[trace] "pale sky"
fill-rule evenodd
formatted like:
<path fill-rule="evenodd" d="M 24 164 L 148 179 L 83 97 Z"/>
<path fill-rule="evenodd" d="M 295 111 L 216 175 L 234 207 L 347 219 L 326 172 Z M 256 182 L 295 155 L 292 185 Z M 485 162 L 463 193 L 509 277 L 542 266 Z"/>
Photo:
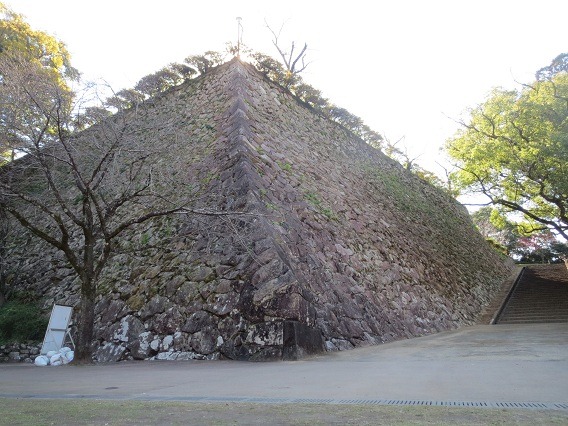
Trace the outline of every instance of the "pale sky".
<path fill-rule="evenodd" d="M 8 6 L 25 16 L 32 27 L 55 35 L 67 44 L 74 65 L 88 79 L 104 78 L 116 90 L 131 87 L 141 78 L 172 62 L 182 62 L 185 57 L 209 50 L 223 50 L 227 41 L 237 42 L 237 17 L 242 17 L 244 44 L 277 58 L 277 51 L 271 46 L 271 35 L 265 27 L 264 19 L 275 29 L 285 23 L 281 38 L 286 47 L 293 39 L 298 44 L 309 43 L 308 58 L 312 63 L 302 76 L 332 102 L 359 116 L 372 128 L 393 141 L 403 138 L 412 156 L 422 155 L 417 162 L 437 172 L 438 150 L 458 127 L 452 119 L 458 119 L 468 109 L 482 102 L 493 87 L 515 88 L 515 81 L 531 82 L 537 69 L 547 65 L 559 54 L 568 51 L 568 0 L 462 0 L 286 1 L 164 0 L 160 2 L 141 0 L 4 0 Z"/>

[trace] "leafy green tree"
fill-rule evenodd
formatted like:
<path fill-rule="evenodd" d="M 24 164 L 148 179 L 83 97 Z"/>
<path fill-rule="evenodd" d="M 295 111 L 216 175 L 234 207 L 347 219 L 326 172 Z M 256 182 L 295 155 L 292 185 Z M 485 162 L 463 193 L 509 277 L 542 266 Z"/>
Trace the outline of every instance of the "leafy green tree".
<path fill-rule="evenodd" d="M 70 115 L 73 95 L 66 87 L 61 85 L 53 76 L 52 70 L 36 65 L 18 55 L 8 55 L 0 54 L 0 75 L 2 79 L 0 86 L 0 139 L 13 159 L 15 150 L 25 153 L 38 142 L 43 146 L 51 141 L 58 131 L 68 131 L 68 127 L 64 128 L 56 126 L 57 120 L 61 117 Z"/>
<path fill-rule="evenodd" d="M 344 108 L 331 105 L 328 109 L 329 116 L 335 121 L 340 124 L 349 129 L 357 130 L 364 124 L 361 118 L 351 113 Z"/>
<path fill-rule="evenodd" d="M 568 240 L 568 72 L 561 71 L 548 79 L 524 86 L 520 91 L 495 90 L 485 103 L 472 111 L 469 122 L 462 122 L 463 127 L 446 145 L 447 153 L 454 159 L 457 170 L 450 176 L 461 191 L 483 195 L 504 214 L 521 212 L 525 220 L 521 224 L 524 233 L 549 229 Z"/>
<path fill-rule="evenodd" d="M 511 254 L 521 262 L 536 263 L 559 263 L 568 256 L 568 245 L 558 241 L 550 231 L 542 231 L 528 236 L 521 237 L 511 252 Z"/>
<path fill-rule="evenodd" d="M 135 85 L 134 90 L 148 97 L 152 97 L 166 90 L 182 83 L 196 73 L 196 70 L 184 64 L 173 63 L 156 72 L 144 77 Z"/>
<path fill-rule="evenodd" d="M 518 231 L 517 226 L 506 218 L 499 214 L 498 210 L 490 206 L 485 206 L 470 214 L 472 220 L 481 234 L 488 240 L 493 241 L 504 248 L 506 253 L 509 254 L 514 250 L 521 236 Z"/>
<path fill-rule="evenodd" d="M 299 83 L 295 88 L 295 94 L 299 97 L 310 106 L 319 110 L 323 109 L 328 104 L 328 100 L 322 97 L 321 91 L 320 91 L 305 83 Z"/>
<path fill-rule="evenodd" d="M 139 104 L 143 102 L 145 98 L 144 94 L 134 89 L 122 89 L 109 98 L 105 100 L 105 105 L 110 108 L 118 111 L 134 107 Z"/>
<path fill-rule="evenodd" d="M 53 71 L 55 76 L 59 78 L 59 83 L 64 84 L 67 78 L 76 79 L 78 76 L 78 71 L 70 65 L 70 55 L 64 43 L 58 40 L 54 37 L 42 31 L 32 29 L 22 15 L 16 13 L 7 7 L 4 3 L 0 2 L 0 54 L 17 54 L 22 56 L 29 61 L 40 65 Z"/>
<path fill-rule="evenodd" d="M 538 70 L 536 74 L 536 79 L 539 81 L 550 80 L 554 76 L 561 72 L 568 72 L 568 53 L 562 53 L 555 58 L 551 63 L 551 64 Z"/>
<path fill-rule="evenodd" d="M 207 51 L 201 55 L 192 55 L 188 57 L 183 61 L 191 67 L 196 68 L 200 74 L 204 74 L 213 68 L 223 63 L 223 56 L 221 53 L 213 51 Z"/>
<path fill-rule="evenodd" d="M 296 85 L 301 83 L 301 79 L 299 75 L 290 72 L 278 61 L 267 55 L 257 52 L 251 54 L 252 59 L 254 59 L 256 68 L 264 74 L 271 80 L 288 89 L 292 88 Z"/>
<path fill-rule="evenodd" d="M 69 53 L 63 43 L 45 32 L 34 30 L 25 21 L 23 16 L 16 13 L 0 1 L 0 60 L 3 64 L 0 73 L 0 79 L 4 83 L 12 76 L 5 73 L 18 67 L 29 72 L 29 78 L 36 78 L 41 75 L 44 95 L 48 86 L 57 87 L 57 97 L 68 102 L 72 96 L 67 81 L 78 78 L 79 74 L 76 69 L 71 66 Z M 5 160 L 14 157 L 14 151 L 29 143 L 17 129 L 37 126 L 37 107 L 25 105 L 17 102 L 22 98 L 21 89 L 16 87 L 14 91 L 9 91 L 4 86 L 0 100 L 0 156 Z M 25 122 L 23 117 L 32 121 Z M 12 89 L 15 85 L 9 85 Z"/>

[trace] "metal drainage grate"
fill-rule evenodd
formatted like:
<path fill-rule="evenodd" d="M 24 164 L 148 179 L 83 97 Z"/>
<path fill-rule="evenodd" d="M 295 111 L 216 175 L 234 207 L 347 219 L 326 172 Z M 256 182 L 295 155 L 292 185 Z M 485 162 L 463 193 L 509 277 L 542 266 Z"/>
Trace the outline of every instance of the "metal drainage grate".
<path fill-rule="evenodd" d="M 332 404 L 355 404 L 372 405 L 376 405 L 380 403 L 382 401 L 378 400 L 370 400 L 366 399 L 362 400 L 358 399 L 351 399 L 347 400 L 341 400 L 333 401 Z"/>
<path fill-rule="evenodd" d="M 486 408 L 505 408 L 528 409 L 545 409 L 568 410 L 568 403 L 552 403 L 530 402 L 500 402 L 478 401 L 440 401 L 418 400 L 388 399 L 327 399 L 305 398 L 276 399 L 270 398 L 248 398 L 246 402 L 255 403 L 294 403 L 317 404 L 335 404 L 358 405 L 382 405 L 405 406 L 434 406 L 457 407 Z M 204 398 L 202 401 L 207 402 L 208 398 Z"/>
<path fill-rule="evenodd" d="M 306 398 L 302 398 L 300 399 L 292 399 L 288 401 L 290 402 L 297 403 L 318 404 L 333 404 L 333 400 L 331 399 L 326 399 Z M 256 402 L 256 399 L 251 399 L 250 402 Z"/>
<path fill-rule="evenodd" d="M 527 402 L 499 402 L 494 404 L 498 407 L 511 408 L 548 408 L 548 404 Z"/>
<path fill-rule="evenodd" d="M 407 406 L 434 406 L 457 407 L 500 408 L 555 410 L 568 410 L 568 403 L 519 402 L 464 401 L 439 401 L 395 399 L 330 399 L 308 398 L 286 398 L 252 397 L 204 396 L 154 396 L 146 394 L 140 394 L 136 396 L 121 395 L 111 396 L 107 394 L 93 395 L 70 394 L 66 395 L 34 395 L 0 394 L 0 398 L 45 399 L 87 399 L 120 400 L 167 401 L 178 401 L 212 403 L 225 402 L 242 403 L 277 404 L 313 404 L 378 405 Z"/>

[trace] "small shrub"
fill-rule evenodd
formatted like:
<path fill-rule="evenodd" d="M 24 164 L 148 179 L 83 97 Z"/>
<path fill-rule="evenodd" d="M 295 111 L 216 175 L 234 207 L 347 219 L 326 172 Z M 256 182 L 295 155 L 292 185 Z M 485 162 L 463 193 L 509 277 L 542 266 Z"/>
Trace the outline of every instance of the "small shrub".
<path fill-rule="evenodd" d="M 508 255 L 507 248 L 495 240 L 491 238 L 486 238 L 486 241 L 497 251 L 502 254 L 507 255 Z"/>
<path fill-rule="evenodd" d="M 282 170 L 286 171 L 287 172 L 291 172 L 292 168 L 292 166 L 290 163 L 286 162 L 278 162 L 278 164 Z"/>
<path fill-rule="evenodd" d="M 43 339 L 49 319 L 45 317 L 37 305 L 32 303 L 26 303 L 17 300 L 10 301 L 0 308 L 0 344 L 5 344 L 15 342 L 40 341 Z"/>
<path fill-rule="evenodd" d="M 323 208 L 322 207 L 321 212 L 328 220 L 333 220 L 338 221 L 338 218 L 331 208 Z"/>
<path fill-rule="evenodd" d="M 329 220 L 333 220 L 338 221 L 339 219 L 337 215 L 333 211 L 330 207 L 326 207 L 323 205 L 321 200 L 316 193 L 310 191 L 304 193 L 304 197 L 317 211 L 323 215 Z"/>
<path fill-rule="evenodd" d="M 319 208 L 321 205 L 321 201 L 317 195 L 318 194 L 316 194 L 312 192 L 306 192 L 304 195 L 306 200 L 314 206 Z"/>
<path fill-rule="evenodd" d="M 150 240 L 150 235 L 148 232 L 144 232 L 141 236 L 140 239 L 140 243 L 143 247 L 144 246 L 148 244 Z"/>

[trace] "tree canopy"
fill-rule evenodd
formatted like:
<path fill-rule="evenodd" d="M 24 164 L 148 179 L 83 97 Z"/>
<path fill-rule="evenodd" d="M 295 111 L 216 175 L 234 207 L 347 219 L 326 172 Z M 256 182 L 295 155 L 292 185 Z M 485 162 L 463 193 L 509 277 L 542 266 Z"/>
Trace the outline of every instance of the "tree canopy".
<path fill-rule="evenodd" d="M 76 78 L 78 74 L 77 70 L 71 66 L 70 59 L 70 55 L 64 43 L 58 40 L 54 37 L 42 31 L 32 29 L 22 15 L 16 13 L 7 7 L 4 3 L 0 2 L 0 54 L 17 54 L 22 56 L 29 61 L 54 71 L 54 75 L 60 78 L 61 83 L 66 78 Z"/>
<path fill-rule="evenodd" d="M 68 84 L 69 80 L 78 78 L 78 71 L 70 65 L 70 54 L 63 43 L 45 32 L 32 29 L 22 16 L 16 13 L 0 1 L 0 79 L 2 83 L 0 87 L 0 160 L 14 156 L 14 151 L 29 144 L 29 130 L 34 129 L 36 134 L 41 130 L 43 121 L 38 116 L 40 110 L 45 109 L 45 102 L 52 102 L 54 107 L 60 108 L 73 97 Z M 41 107 L 20 102 L 24 98 L 23 94 L 27 86 L 17 79 L 41 81 L 39 99 L 44 103 Z M 43 130 L 47 132 L 54 130 L 49 128 Z M 52 94 L 55 99 L 48 99 Z"/>
<path fill-rule="evenodd" d="M 551 63 L 551 64 L 538 70 L 535 76 L 538 81 L 548 80 L 557 74 L 561 72 L 568 72 L 568 53 L 562 53 L 555 58 Z"/>
<path fill-rule="evenodd" d="M 472 111 L 468 122 L 462 122 L 463 127 L 446 145 L 447 153 L 454 159 L 457 170 L 451 177 L 459 189 L 472 194 L 481 194 L 488 198 L 488 203 L 498 207 L 501 213 L 520 212 L 525 219 L 520 224 L 524 232 L 528 232 L 549 229 L 568 240 L 568 72 L 560 71 L 549 77 L 525 86 L 520 90 L 495 90 L 486 102 Z"/>
<path fill-rule="evenodd" d="M 563 258 L 568 257 L 568 244 L 560 243 L 551 232 L 548 230 L 534 233 L 528 236 L 520 236 L 511 251 L 511 255 L 520 262 L 525 263 L 561 263 Z"/>

